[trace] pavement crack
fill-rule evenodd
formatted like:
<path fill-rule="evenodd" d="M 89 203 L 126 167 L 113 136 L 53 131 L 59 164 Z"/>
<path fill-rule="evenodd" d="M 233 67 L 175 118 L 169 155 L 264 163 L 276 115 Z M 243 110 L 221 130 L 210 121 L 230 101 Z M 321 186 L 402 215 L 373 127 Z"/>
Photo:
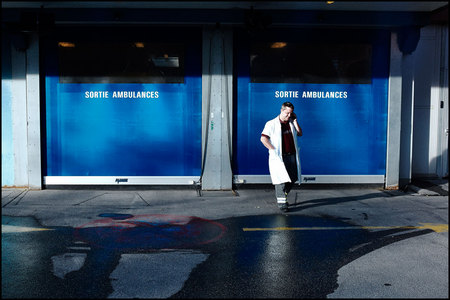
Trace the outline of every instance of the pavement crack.
<path fill-rule="evenodd" d="M 20 199 L 13 205 L 17 205 L 25 196 L 28 192 L 30 190 L 26 189 L 21 192 L 11 200 L 7 203 L 1 207 L 5 207 L 20 197 Z M 23 197 L 22 195 L 23 193 Z"/>
<path fill-rule="evenodd" d="M 77 206 L 85 203 L 89 201 L 102 196 L 107 194 L 109 193 L 105 193 L 98 195 L 90 198 L 79 203 L 73 205 L 73 206 Z"/>
<path fill-rule="evenodd" d="M 140 198 L 143 202 L 147 204 L 147 206 L 150 206 L 150 202 L 149 204 L 137 191 L 136 193 Z"/>

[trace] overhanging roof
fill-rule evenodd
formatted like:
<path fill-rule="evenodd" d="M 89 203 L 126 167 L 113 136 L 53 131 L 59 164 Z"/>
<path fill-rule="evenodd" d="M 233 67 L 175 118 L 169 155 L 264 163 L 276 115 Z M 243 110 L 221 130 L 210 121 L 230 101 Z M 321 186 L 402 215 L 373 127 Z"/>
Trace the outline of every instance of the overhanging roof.
<path fill-rule="evenodd" d="M 396 28 L 410 26 L 421 27 L 430 24 L 448 24 L 448 2 L 440 1 L 264 1 L 89 1 L 10 1 L 2 1 L 2 24 L 6 24 L 8 28 L 13 28 L 22 30 L 35 30 L 36 24 L 41 23 L 60 25 L 146 25 L 197 25 L 217 24 L 239 26 L 245 25 L 247 19 L 261 22 L 264 18 L 268 18 L 272 27 L 282 26 L 295 27 L 348 27 L 371 28 Z"/>
<path fill-rule="evenodd" d="M 204 9 L 248 9 L 252 8 L 257 9 L 284 10 L 288 9 L 301 10 L 317 10 L 340 11 L 379 11 L 402 12 L 431 12 L 448 5 L 448 1 L 16 1 L 2 1 L 2 8 L 105 8 L 146 8 L 165 9 L 169 8 Z M 334 2 L 329 4 L 328 2 Z"/>

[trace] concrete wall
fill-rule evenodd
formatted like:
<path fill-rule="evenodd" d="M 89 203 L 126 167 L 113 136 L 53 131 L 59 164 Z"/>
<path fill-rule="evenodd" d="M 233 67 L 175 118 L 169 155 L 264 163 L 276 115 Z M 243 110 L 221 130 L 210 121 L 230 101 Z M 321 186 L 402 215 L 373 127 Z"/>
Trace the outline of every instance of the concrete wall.
<path fill-rule="evenodd" d="M 401 187 L 411 182 L 412 178 L 423 177 L 443 177 L 448 175 L 448 126 L 448 26 L 431 25 L 420 29 L 420 39 L 415 50 L 408 54 L 402 54 L 401 63 L 401 124 L 400 153 L 399 186 Z"/>
<path fill-rule="evenodd" d="M 395 34 L 393 34 L 391 49 L 391 76 L 389 86 L 389 110 L 386 188 L 398 188 L 400 182 L 408 183 L 413 175 L 423 173 L 441 176 L 448 175 L 448 87 L 448 28 L 443 26 L 429 26 L 421 29 L 421 38 L 415 52 L 407 55 L 400 53 L 395 42 Z M 39 70 L 39 41 L 36 35 L 30 37 L 28 50 L 17 50 L 12 44 L 9 36 L 5 34 L 2 38 L 2 186 L 23 186 L 38 189 L 42 187 L 41 158 L 41 144 Z M 231 187 L 232 175 L 230 171 L 230 145 L 222 141 L 229 141 L 232 130 L 230 126 L 231 115 L 223 114 L 231 111 L 230 89 L 232 80 L 227 66 L 230 59 L 231 43 L 225 43 L 226 49 L 215 51 L 220 54 L 209 58 L 204 67 L 208 69 L 219 66 L 220 76 L 212 76 L 214 72 L 204 73 L 204 82 L 211 80 L 210 84 L 214 83 L 214 89 L 204 88 L 212 102 L 207 102 L 218 107 L 204 107 L 203 149 L 204 153 L 205 173 L 212 173 L 214 180 L 205 185 L 205 189 L 227 189 Z M 223 44 L 223 40 L 231 39 L 231 31 L 205 30 L 204 41 L 217 41 L 217 45 Z M 223 130 L 207 133 L 211 120 L 204 117 L 211 116 L 212 111 L 220 116 L 219 122 Z M 220 160 L 214 160 L 215 153 L 207 153 L 205 142 L 210 143 L 209 148 L 217 148 L 222 155 Z M 225 61 L 212 63 L 214 57 L 228 57 Z M 228 91 L 224 101 L 219 93 Z"/>
<path fill-rule="evenodd" d="M 15 185 L 14 176 L 14 155 L 13 140 L 12 117 L 12 73 L 11 50 L 11 42 L 9 34 L 2 34 L 2 53 L 1 57 L 2 61 L 2 92 L 1 96 L 2 110 L 2 155 L 1 159 L 2 171 L 2 186 L 11 186 Z"/>
<path fill-rule="evenodd" d="M 434 25 L 425 27 L 421 29 L 421 37 L 412 61 L 413 85 L 412 103 L 414 104 L 413 117 L 414 121 L 413 126 L 412 159 L 412 167 L 411 169 L 412 177 L 433 176 L 443 177 L 448 171 L 447 163 L 448 159 L 448 134 L 445 132 L 448 126 L 448 27 Z"/>
<path fill-rule="evenodd" d="M 10 42 L 8 37 L 2 38 L 2 58 L 5 66 L 2 65 L 2 186 L 28 187 L 38 189 L 42 188 L 41 156 L 40 96 L 39 59 L 39 41 L 37 35 L 29 35 L 27 39 L 28 49 L 17 49 L 17 44 Z M 10 71 L 7 66 L 11 66 Z"/>

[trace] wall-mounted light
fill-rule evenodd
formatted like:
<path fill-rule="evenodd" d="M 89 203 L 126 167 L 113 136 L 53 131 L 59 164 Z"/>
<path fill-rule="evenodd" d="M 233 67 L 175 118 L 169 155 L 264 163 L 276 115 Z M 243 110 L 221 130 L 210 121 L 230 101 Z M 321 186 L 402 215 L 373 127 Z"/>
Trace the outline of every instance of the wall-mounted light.
<path fill-rule="evenodd" d="M 277 49 L 286 47 L 287 43 L 285 42 L 275 42 L 271 44 L 270 48 Z"/>
<path fill-rule="evenodd" d="M 140 42 L 137 42 L 134 44 L 136 48 L 144 48 L 145 47 L 144 43 Z"/>
<path fill-rule="evenodd" d="M 60 47 L 69 48 L 73 48 L 75 47 L 75 43 L 67 42 L 59 42 L 58 45 Z"/>
<path fill-rule="evenodd" d="M 336 1 L 327 1 L 326 4 L 330 5 L 328 4 L 332 4 Z"/>

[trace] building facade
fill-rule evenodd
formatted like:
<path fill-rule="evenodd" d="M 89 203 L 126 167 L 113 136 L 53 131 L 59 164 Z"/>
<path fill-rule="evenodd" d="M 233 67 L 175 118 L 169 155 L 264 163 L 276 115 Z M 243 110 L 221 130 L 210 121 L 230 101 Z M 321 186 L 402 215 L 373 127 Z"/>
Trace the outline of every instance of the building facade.
<path fill-rule="evenodd" d="M 414 176 L 448 177 L 448 2 L 322 2 L 154 1 L 56 2 L 34 1 L 2 1 L 2 187 L 43 188 L 56 185 L 198 185 L 203 189 L 225 190 L 236 184 L 270 183 L 266 150 L 259 140 L 265 122 L 276 116 L 283 101 L 293 102 L 304 135 L 299 139 L 303 183 L 379 184 L 388 189 L 396 189 L 410 182 Z"/>

